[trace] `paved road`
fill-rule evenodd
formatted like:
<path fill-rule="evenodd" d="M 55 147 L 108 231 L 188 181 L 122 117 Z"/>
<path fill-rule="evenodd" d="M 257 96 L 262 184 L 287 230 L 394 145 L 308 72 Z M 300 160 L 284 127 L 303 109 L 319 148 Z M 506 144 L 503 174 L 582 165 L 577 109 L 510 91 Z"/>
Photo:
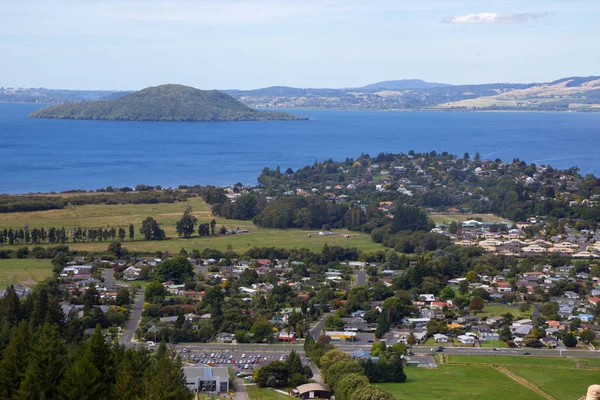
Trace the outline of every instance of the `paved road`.
<path fill-rule="evenodd" d="M 358 270 L 357 273 L 357 286 L 364 286 L 366 283 L 366 273 L 362 270 Z"/>
<path fill-rule="evenodd" d="M 322 315 L 317 322 L 310 331 L 310 335 L 312 336 L 315 341 L 319 338 L 323 330 L 325 323 L 325 321 L 328 316 L 333 314 L 333 312 L 332 312 Z"/>
<path fill-rule="evenodd" d="M 134 337 L 137 327 L 142 317 L 143 308 L 144 300 L 144 288 L 141 288 L 138 292 L 134 303 L 131 307 L 129 319 L 126 322 L 124 327 L 122 330 L 121 344 L 122 343 L 128 346 L 135 345 L 135 344 L 131 342 Z"/>
<path fill-rule="evenodd" d="M 102 275 L 104 279 L 104 282 L 107 287 L 115 287 L 114 274 L 114 269 L 111 268 L 107 268 L 102 270 Z"/>
<path fill-rule="evenodd" d="M 237 378 L 234 383 L 234 390 L 235 392 L 233 398 L 235 400 L 248 400 L 248 397 L 246 389 L 243 380 L 239 378 Z"/>
<path fill-rule="evenodd" d="M 535 321 L 537 320 L 540 315 L 540 311 L 539 310 L 540 308 L 540 304 L 536 303 L 533 304 L 532 320 Z"/>

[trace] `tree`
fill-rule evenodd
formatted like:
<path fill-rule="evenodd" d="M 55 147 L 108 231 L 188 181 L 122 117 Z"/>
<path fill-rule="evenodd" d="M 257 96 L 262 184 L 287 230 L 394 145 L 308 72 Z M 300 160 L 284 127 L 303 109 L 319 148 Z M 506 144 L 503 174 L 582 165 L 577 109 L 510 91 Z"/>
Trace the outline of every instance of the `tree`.
<path fill-rule="evenodd" d="M 467 280 L 463 280 L 459 282 L 459 293 L 464 296 L 464 295 L 468 293 L 469 289 L 469 283 Z"/>
<path fill-rule="evenodd" d="M 161 262 L 155 267 L 154 276 L 158 279 L 162 281 L 172 280 L 176 283 L 183 283 L 185 280 L 194 276 L 194 272 L 191 262 L 184 256 L 178 256 Z"/>
<path fill-rule="evenodd" d="M 577 346 L 577 340 L 575 336 L 570 332 L 569 332 L 564 336 L 563 340 L 563 344 L 567 347 L 572 348 Z"/>
<path fill-rule="evenodd" d="M 391 394 L 375 386 L 369 385 L 367 386 L 362 386 L 358 388 L 353 394 L 352 400 L 393 400 L 396 398 Z"/>
<path fill-rule="evenodd" d="M 446 286 L 441 290 L 440 295 L 440 297 L 444 300 L 449 300 L 454 298 L 455 297 L 455 293 L 453 289 L 451 287 L 447 286 Z"/>
<path fill-rule="evenodd" d="M 120 288 L 117 292 L 116 298 L 116 302 L 118 306 L 126 306 L 130 304 L 130 293 L 128 288 Z"/>
<path fill-rule="evenodd" d="M 188 206 L 180 219 L 176 224 L 176 230 L 179 236 L 183 236 L 184 238 L 188 238 L 192 235 L 195 230 L 195 224 L 197 223 L 197 219 L 192 213 L 192 207 Z"/>
<path fill-rule="evenodd" d="M 596 338 L 596 333 L 593 331 L 589 329 L 585 329 L 580 332 L 580 340 L 584 342 L 584 343 L 588 343 L 588 344 Z"/>
<path fill-rule="evenodd" d="M 145 301 L 151 303 L 160 304 L 168 293 L 165 287 L 159 282 L 150 282 L 146 287 L 144 295 L 145 297 Z"/>
<path fill-rule="evenodd" d="M 352 360 L 341 360 L 332 365 L 328 368 L 326 373 L 324 374 L 326 383 L 332 387 L 335 387 L 337 382 L 343 377 L 348 374 L 353 373 L 364 374 L 362 367 L 356 362 Z"/>
<path fill-rule="evenodd" d="M 453 221 L 449 224 L 448 231 L 451 234 L 456 234 L 459 228 L 459 226 L 457 222 L 455 221 Z"/>
<path fill-rule="evenodd" d="M 117 241 L 112 241 L 107 250 L 108 253 L 110 253 L 114 254 L 117 259 L 120 259 L 124 257 L 124 255 L 128 253 L 128 250 L 125 248 L 123 248 L 121 242 Z"/>
<path fill-rule="evenodd" d="M 361 387 L 368 386 L 370 384 L 368 379 L 365 375 L 358 373 L 352 373 L 345 376 L 337 382 L 336 387 L 333 388 L 335 394 L 335 398 L 339 400 L 349 400 L 353 399 L 353 393 Z"/>
<path fill-rule="evenodd" d="M 402 231 L 408 231 L 412 232 L 417 231 L 426 231 L 430 226 L 430 224 L 426 213 L 420 208 L 412 206 L 406 206 L 400 203 L 399 202 L 396 206 L 392 223 L 392 233 L 396 233 Z"/>
<path fill-rule="evenodd" d="M 147 217 L 142 223 L 142 225 L 140 229 L 140 233 L 144 236 L 145 240 L 162 240 L 166 239 L 165 231 L 161 229 L 157 221 L 151 217 Z"/>
<path fill-rule="evenodd" d="M 27 326 L 25 322 L 22 322 L 13 336 L 8 345 L 4 350 L 2 354 L 2 359 L 0 362 L 0 395 L 9 399 L 16 395 L 18 391 L 25 374 L 28 364 L 29 343 Z"/>
<path fill-rule="evenodd" d="M 105 390 L 101 373 L 91 360 L 89 355 L 84 355 L 74 362 L 66 371 L 58 387 L 59 400 L 94 400 L 103 398 Z"/>
<path fill-rule="evenodd" d="M 469 309 L 475 313 L 479 312 L 483 310 L 485 305 L 484 301 L 481 297 L 477 296 L 474 296 L 469 304 Z"/>
<path fill-rule="evenodd" d="M 556 316 L 559 310 L 559 305 L 555 302 L 545 302 L 540 308 L 540 313 L 546 317 L 552 317 Z"/>
<path fill-rule="evenodd" d="M 134 239 L 135 229 L 134 231 L 134 226 L 133 224 L 129 224 L 129 228 L 128 226 L 129 232 L 129 239 L 132 240 Z"/>
<path fill-rule="evenodd" d="M 268 322 L 264 316 L 260 316 L 254 323 L 250 331 L 254 334 L 254 342 L 262 342 L 266 340 L 270 340 L 273 335 L 273 326 Z"/>
<path fill-rule="evenodd" d="M 143 347 L 136 349 L 130 349 L 126 350 L 119 365 L 119 373 L 117 376 L 115 386 L 113 390 L 113 398 L 125 400 L 135 400 L 144 398 L 144 384 L 146 372 L 151 362 L 149 355 L 149 350 Z"/>
<path fill-rule="evenodd" d="M 279 361 L 274 361 L 259 369 L 255 374 L 255 381 L 258 387 L 265 387 L 267 386 L 272 387 L 282 386 L 286 384 L 290 376 L 290 372 L 287 367 L 286 363 Z"/>
<path fill-rule="evenodd" d="M 322 370 L 324 374 L 327 374 L 328 369 L 333 365 L 338 362 L 344 360 L 348 361 L 352 360 L 349 354 L 342 351 L 338 349 L 328 350 L 321 358 L 320 361 L 320 365 Z"/>
<path fill-rule="evenodd" d="M 519 305 L 519 311 L 523 313 L 525 313 L 529 311 L 531 307 L 530 303 L 524 302 Z"/>
<path fill-rule="evenodd" d="M 165 343 L 161 342 L 156 354 L 156 361 L 146 376 L 145 380 L 147 388 L 144 398 L 150 400 L 190 400 L 194 397 L 192 392 L 186 386 L 186 379 L 184 374 L 180 357 L 174 350 L 168 350 Z"/>

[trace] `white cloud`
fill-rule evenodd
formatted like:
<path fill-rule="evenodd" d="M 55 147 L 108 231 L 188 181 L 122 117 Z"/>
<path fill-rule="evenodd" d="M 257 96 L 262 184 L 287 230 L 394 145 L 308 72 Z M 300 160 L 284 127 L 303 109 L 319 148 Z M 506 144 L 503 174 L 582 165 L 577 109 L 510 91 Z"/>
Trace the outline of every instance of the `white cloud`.
<path fill-rule="evenodd" d="M 481 13 L 457 15 L 445 18 L 442 22 L 460 24 L 482 24 L 505 23 L 521 23 L 545 17 L 551 13 L 545 12 L 510 13 L 506 14 L 484 12 L 486 13 Z"/>

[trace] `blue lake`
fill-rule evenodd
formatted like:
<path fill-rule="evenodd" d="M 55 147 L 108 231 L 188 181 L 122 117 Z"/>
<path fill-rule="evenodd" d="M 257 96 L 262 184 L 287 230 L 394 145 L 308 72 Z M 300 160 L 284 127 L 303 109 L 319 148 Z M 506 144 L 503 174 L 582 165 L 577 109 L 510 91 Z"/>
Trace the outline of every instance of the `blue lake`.
<path fill-rule="evenodd" d="M 362 153 L 425 151 L 446 151 L 462 156 L 464 152 L 480 152 L 482 158 L 510 160 L 517 157 L 522 160 L 564 168 L 578 166 L 582 173 L 600 173 L 600 113 L 512 113 L 386 112 L 307 110 L 288 110 L 294 114 L 309 117 L 308 121 L 228 122 L 210 123 L 124 122 L 29 119 L 27 114 L 43 106 L 28 104 L 0 104 L 0 193 L 16 193 L 56 191 L 72 189 L 95 189 L 111 185 L 117 187 L 141 184 L 176 186 L 180 184 L 207 184 L 224 185 L 236 183 L 252 184 L 265 166 L 295 169 L 325 159 L 343 160 L 347 157 L 357 157 Z"/>

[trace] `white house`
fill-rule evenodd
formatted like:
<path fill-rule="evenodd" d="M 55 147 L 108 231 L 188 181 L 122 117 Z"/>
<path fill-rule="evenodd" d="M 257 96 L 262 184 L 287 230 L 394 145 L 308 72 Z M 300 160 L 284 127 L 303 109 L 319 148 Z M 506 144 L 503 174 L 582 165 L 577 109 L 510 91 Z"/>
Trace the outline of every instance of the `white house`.
<path fill-rule="evenodd" d="M 462 344 L 473 345 L 475 344 L 475 337 L 466 335 L 459 335 L 457 338 Z"/>
<path fill-rule="evenodd" d="M 443 334 L 434 334 L 433 337 L 436 343 L 447 343 L 448 341 L 448 336 L 447 336 Z"/>

